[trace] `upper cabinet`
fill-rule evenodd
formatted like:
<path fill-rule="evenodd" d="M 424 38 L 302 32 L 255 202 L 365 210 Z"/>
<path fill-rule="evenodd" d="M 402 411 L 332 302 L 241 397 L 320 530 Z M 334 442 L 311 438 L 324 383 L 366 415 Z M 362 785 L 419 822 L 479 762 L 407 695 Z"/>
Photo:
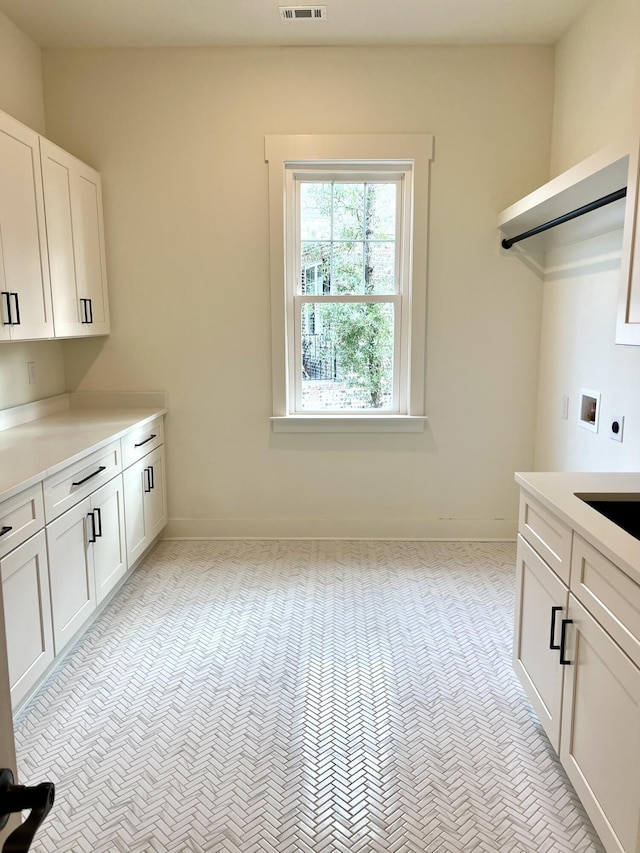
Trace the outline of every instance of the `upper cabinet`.
<path fill-rule="evenodd" d="M 74 337 L 108 334 L 110 330 L 107 288 L 101 184 L 99 173 L 4 113 L 0 112 L 0 341 Z"/>
<path fill-rule="evenodd" d="M 47 252 L 46 248 L 43 197 L 38 134 L 1 112 L 0 114 L 0 340 L 20 340 L 52 337 L 54 333 Z"/>
<path fill-rule="evenodd" d="M 99 173 L 47 140 L 40 138 L 40 146 L 54 321 L 55 337 L 72 337 L 108 334 L 109 325 L 101 186 Z"/>

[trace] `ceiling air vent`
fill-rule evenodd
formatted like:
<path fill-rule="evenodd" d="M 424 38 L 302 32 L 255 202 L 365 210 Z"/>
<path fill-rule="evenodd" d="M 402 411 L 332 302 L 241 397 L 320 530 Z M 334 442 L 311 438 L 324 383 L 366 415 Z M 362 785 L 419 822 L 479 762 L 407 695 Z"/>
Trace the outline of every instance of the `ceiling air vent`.
<path fill-rule="evenodd" d="M 281 20 L 285 21 L 304 20 L 314 21 L 315 20 L 327 20 L 327 6 L 279 6 Z"/>

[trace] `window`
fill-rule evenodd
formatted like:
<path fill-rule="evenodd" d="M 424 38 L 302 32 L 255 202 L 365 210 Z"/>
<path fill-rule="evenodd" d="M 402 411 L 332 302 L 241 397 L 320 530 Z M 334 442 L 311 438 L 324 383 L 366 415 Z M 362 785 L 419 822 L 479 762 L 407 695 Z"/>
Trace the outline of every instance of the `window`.
<path fill-rule="evenodd" d="M 376 429 L 424 429 L 424 358 L 428 174 L 433 145 L 431 136 L 327 137 L 266 137 L 266 159 L 269 164 L 270 198 L 274 416 L 273 429 L 281 431 Z"/>

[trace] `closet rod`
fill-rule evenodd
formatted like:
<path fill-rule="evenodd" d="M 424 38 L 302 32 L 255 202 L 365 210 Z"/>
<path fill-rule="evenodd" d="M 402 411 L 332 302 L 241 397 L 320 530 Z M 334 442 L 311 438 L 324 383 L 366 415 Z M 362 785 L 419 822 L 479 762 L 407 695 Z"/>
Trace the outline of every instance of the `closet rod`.
<path fill-rule="evenodd" d="M 509 249 L 516 243 L 557 226 L 571 220 L 621 199 L 627 196 L 627 188 L 625 187 L 589 203 L 511 238 L 504 238 L 501 243 L 503 249 Z"/>

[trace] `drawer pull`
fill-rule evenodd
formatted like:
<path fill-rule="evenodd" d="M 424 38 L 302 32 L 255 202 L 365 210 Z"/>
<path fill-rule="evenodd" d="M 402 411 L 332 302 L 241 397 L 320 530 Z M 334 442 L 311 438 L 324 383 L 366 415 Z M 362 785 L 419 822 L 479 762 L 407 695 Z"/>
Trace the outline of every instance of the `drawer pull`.
<path fill-rule="evenodd" d="M 158 436 L 155 434 L 151 434 L 149 437 L 142 441 L 133 445 L 135 446 L 133 447 L 137 448 L 143 445 L 156 438 Z"/>
<path fill-rule="evenodd" d="M 560 657 L 559 661 L 561 665 L 571 665 L 572 661 L 566 659 L 565 656 L 566 634 L 566 628 L 568 624 L 573 624 L 573 619 L 563 619 L 561 623 Z"/>
<path fill-rule="evenodd" d="M 556 623 L 556 619 L 557 613 L 563 610 L 563 606 L 553 606 L 551 609 L 550 641 L 549 648 L 552 650 L 560 650 L 560 645 L 555 643 Z"/>
<path fill-rule="evenodd" d="M 0 536 L 3 536 L 10 532 L 13 528 L 12 526 L 3 526 L 0 530 Z"/>
<path fill-rule="evenodd" d="M 79 481 L 75 482 L 72 482 L 72 486 L 79 486 L 85 483 L 105 470 L 106 470 L 106 466 L 100 466 L 97 470 Z"/>
<path fill-rule="evenodd" d="M 154 469 L 153 466 L 149 466 L 150 476 L 150 488 L 152 491 L 155 487 Z"/>
<path fill-rule="evenodd" d="M 152 490 L 151 481 L 151 468 L 147 466 L 144 470 L 144 492 L 148 493 Z"/>

